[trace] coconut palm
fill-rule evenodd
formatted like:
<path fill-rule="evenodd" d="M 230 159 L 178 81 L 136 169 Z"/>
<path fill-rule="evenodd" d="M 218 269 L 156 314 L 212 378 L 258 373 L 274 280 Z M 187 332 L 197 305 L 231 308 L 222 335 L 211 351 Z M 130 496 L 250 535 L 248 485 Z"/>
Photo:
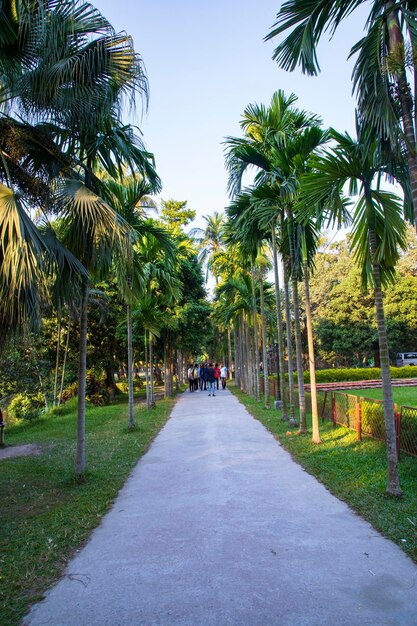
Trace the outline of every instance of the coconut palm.
<path fill-rule="evenodd" d="M 202 264 L 206 266 L 206 283 L 208 279 L 209 271 L 213 269 L 213 257 L 221 250 L 223 242 L 223 231 L 225 220 L 223 215 L 217 212 L 210 216 L 202 216 L 206 223 L 205 228 L 195 228 L 190 231 L 190 236 L 195 238 L 198 244 L 200 250 L 199 255 L 199 259 Z M 218 282 L 218 275 L 214 274 L 216 285 Z"/>
<path fill-rule="evenodd" d="M 379 343 L 388 465 L 387 493 L 397 496 L 401 495 L 398 473 L 398 461 L 396 445 L 394 412 L 382 288 L 395 278 L 395 266 L 399 256 L 399 248 L 405 248 L 406 229 L 402 214 L 403 207 L 399 198 L 392 193 L 381 189 L 380 184 L 383 174 L 392 171 L 396 165 L 392 161 L 396 151 L 384 149 L 369 129 L 365 129 L 358 120 L 356 140 L 346 133 L 342 134 L 332 131 L 332 137 L 337 142 L 334 148 L 326 152 L 316 160 L 314 173 L 308 174 L 303 182 L 302 201 L 304 207 L 321 207 L 322 218 L 328 212 L 329 219 L 339 222 L 345 216 L 348 204 L 343 195 L 344 184 L 348 183 L 350 195 L 358 197 L 352 216 L 351 248 L 357 262 L 362 269 L 363 286 L 372 284 L 375 301 Z"/>
<path fill-rule="evenodd" d="M 327 133 L 320 128 L 320 120 L 317 116 L 295 109 L 296 98 L 293 94 L 287 97 L 279 90 L 273 96 L 269 107 L 254 104 L 247 107 L 242 118 L 241 125 L 245 132 L 245 138 L 227 138 L 226 143 L 226 162 L 229 173 L 229 189 L 233 195 L 239 192 L 243 174 L 249 166 L 256 168 L 257 172 L 254 179 L 254 186 L 258 188 L 265 185 L 273 189 L 278 199 L 276 215 L 268 217 L 278 217 L 280 209 L 286 220 L 287 238 L 289 243 L 288 254 L 289 264 L 287 268 L 292 278 L 292 288 L 294 302 L 298 389 L 300 412 L 300 432 L 306 432 L 305 400 L 302 355 L 301 332 L 299 317 L 298 290 L 297 280 L 300 276 L 300 270 L 297 264 L 299 250 L 293 246 L 301 246 L 301 238 L 297 237 L 298 229 L 293 227 L 294 219 L 292 213 L 299 187 L 300 176 L 306 170 L 313 151 L 327 140 Z M 282 216 L 280 221 L 282 229 L 283 223 Z M 280 235 L 284 236 L 283 229 Z"/>
<path fill-rule="evenodd" d="M 417 130 L 416 117 L 416 83 L 410 84 L 407 73 L 416 74 L 416 53 L 415 3 L 409 0 L 402 2 L 394 0 L 374 0 L 368 4 L 370 11 L 366 23 L 366 34 L 352 47 L 351 54 L 356 56 L 353 74 L 353 83 L 358 99 L 358 108 L 365 123 L 376 128 L 380 137 L 398 141 L 398 131 L 402 130 L 402 138 L 406 150 L 414 211 L 414 221 L 417 229 L 417 154 L 416 136 Z M 316 51 L 319 41 L 326 31 L 331 37 L 343 20 L 355 10 L 365 4 L 365 0 L 351 0 L 347 2 L 328 0 L 288 0 L 282 4 L 277 16 L 277 20 L 265 39 L 274 39 L 290 31 L 274 50 L 273 57 L 281 68 L 292 71 L 299 65 L 304 73 L 315 76 L 320 70 Z M 412 218 L 413 212 L 409 210 L 408 215 Z"/>

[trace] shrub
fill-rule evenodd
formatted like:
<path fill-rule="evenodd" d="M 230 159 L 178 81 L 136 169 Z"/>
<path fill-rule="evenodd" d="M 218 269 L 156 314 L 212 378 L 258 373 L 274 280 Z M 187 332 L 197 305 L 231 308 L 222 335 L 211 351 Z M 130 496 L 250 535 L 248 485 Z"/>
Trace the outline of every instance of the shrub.
<path fill-rule="evenodd" d="M 144 386 L 142 379 L 138 378 L 135 378 L 133 382 L 134 391 L 140 391 Z M 128 382 L 123 380 L 117 383 L 117 386 L 120 391 L 124 393 L 128 393 Z"/>
<path fill-rule="evenodd" d="M 86 398 L 93 404 L 99 406 L 103 405 L 109 402 L 109 394 L 106 386 L 105 377 L 103 373 L 98 373 L 93 369 L 89 369 L 91 370 L 87 370 L 86 377 Z"/>
<path fill-rule="evenodd" d="M 317 383 L 339 382 L 346 381 L 353 381 L 381 379 L 381 372 L 380 368 L 341 368 L 339 369 L 332 369 L 316 370 L 316 377 Z M 406 366 L 404 367 L 391 367 L 391 375 L 393 379 L 404 378 L 417 378 L 417 366 Z M 309 384 L 310 380 L 309 371 L 304 371 L 304 382 Z M 294 381 L 297 382 L 297 376 L 294 372 Z M 286 377 L 288 380 L 288 373 Z"/>
<path fill-rule="evenodd" d="M 32 420 L 38 418 L 44 407 L 44 399 L 41 393 L 36 394 L 18 393 L 13 399 L 8 406 L 7 413 L 11 420 L 11 421 L 26 420 Z"/>
<path fill-rule="evenodd" d="M 63 390 L 61 402 L 64 403 L 71 399 L 72 398 L 77 395 L 78 391 L 78 386 L 77 382 L 74 382 Z"/>

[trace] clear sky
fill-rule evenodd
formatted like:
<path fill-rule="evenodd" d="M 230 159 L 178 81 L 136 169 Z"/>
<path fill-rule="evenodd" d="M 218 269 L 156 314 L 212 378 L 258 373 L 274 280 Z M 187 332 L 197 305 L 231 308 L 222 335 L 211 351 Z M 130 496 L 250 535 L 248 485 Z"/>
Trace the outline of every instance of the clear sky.
<path fill-rule="evenodd" d="M 264 43 L 263 39 L 274 22 L 280 3 L 272 0 L 214 0 L 207 2 L 195 0 L 92 0 L 94 5 L 104 14 L 118 31 L 124 30 L 133 37 L 135 48 L 144 60 L 150 85 L 149 111 L 142 119 L 139 111 L 136 121 L 143 131 L 147 148 L 155 154 L 157 169 L 163 183 L 162 199 L 188 200 L 189 208 L 195 209 L 200 216 L 223 210 L 228 202 L 222 142 L 227 135 L 240 135 L 239 120 L 245 106 L 251 102 L 268 103 L 275 89 L 283 89 L 287 94 L 294 92 L 299 98 L 298 106 L 320 115 L 326 125 L 354 132 L 354 101 L 351 95 L 351 79 L 352 63 L 346 61 L 351 46 L 361 37 L 366 14 L 363 10 L 354 14 L 328 44 L 324 39 L 319 48 L 319 60 L 322 71 L 317 78 L 303 76 L 299 70 L 289 73 L 281 71 L 271 58 L 275 42 Z"/>

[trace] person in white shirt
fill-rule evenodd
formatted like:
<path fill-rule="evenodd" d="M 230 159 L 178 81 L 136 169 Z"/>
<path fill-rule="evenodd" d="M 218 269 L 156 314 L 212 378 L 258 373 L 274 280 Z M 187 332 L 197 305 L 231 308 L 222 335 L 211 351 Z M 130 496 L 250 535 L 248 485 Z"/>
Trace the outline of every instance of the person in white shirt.
<path fill-rule="evenodd" d="M 222 389 L 225 389 L 226 387 L 227 375 L 227 367 L 224 365 L 222 365 L 220 369 L 220 375 L 222 387 Z"/>

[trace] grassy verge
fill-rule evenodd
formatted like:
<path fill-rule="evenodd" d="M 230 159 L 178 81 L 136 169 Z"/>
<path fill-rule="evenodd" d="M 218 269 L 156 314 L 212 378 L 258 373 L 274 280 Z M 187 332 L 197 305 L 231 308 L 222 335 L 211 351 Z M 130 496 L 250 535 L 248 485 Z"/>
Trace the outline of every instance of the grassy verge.
<path fill-rule="evenodd" d="M 86 425 L 87 475 L 84 484 L 77 484 L 74 478 L 76 423 L 76 399 L 65 405 L 60 415 L 46 417 L 35 422 L 8 429 L 7 443 L 13 445 L 33 443 L 40 446 L 44 452 L 40 455 L 1 460 L 0 501 L 0 626 L 18 624 L 30 605 L 41 598 L 43 593 L 60 575 L 63 568 L 75 550 L 85 542 L 111 504 L 133 467 L 146 450 L 169 416 L 175 399 L 159 401 L 155 409 L 149 413 L 143 406 L 136 407 L 136 428 L 129 432 L 127 428 L 127 401 L 125 395 L 111 406 L 87 408 Z"/>
<path fill-rule="evenodd" d="M 231 390 L 246 407 L 252 415 L 264 424 L 298 463 L 302 465 L 308 472 L 316 477 L 335 495 L 344 501 L 383 534 L 393 540 L 412 558 L 417 562 L 417 459 L 403 454 L 399 466 L 401 486 L 403 490 L 403 497 L 399 500 L 388 497 L 385 493 L 386 481 L 386 461 L 385 446 L 380 442 L 365 438 L 360 442 L 356 440 L 356 434 L 342 427 L 333 428 L 332 424 L 326 423 L 321 426 L 321 436 L 324 444 L 316 445 L 311 442 L 310 436 L 298 436 L 295 430 L 290 431 L 287 423 L 280 420 L 280 412 L 273 409 L 267 410 L 259 403 L 233 386 L 229 386 Z"/>
<path fill-rule="evenodd" d="M 406 406 L 417 407 L 417 387 L 393 387 L 393 398 L 395 403 L 399 406 Z M 382 389 L 378 388 L 371 388 L 369 389 L 353 390 L 349 389 L 344 392 L 349 394 L 367 398 L 382 399 Z"/>

